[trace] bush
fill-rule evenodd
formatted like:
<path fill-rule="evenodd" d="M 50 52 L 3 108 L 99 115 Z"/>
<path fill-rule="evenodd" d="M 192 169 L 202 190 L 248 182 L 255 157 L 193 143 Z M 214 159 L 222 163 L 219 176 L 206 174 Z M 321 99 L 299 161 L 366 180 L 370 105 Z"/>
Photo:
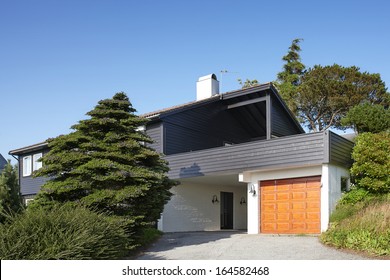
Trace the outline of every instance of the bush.
<path fill-rule="evenodd" d="M 41 260 L 58 259 L 69 260 L 74 259 L 78 260 L 97 259 L 119 259 L 125 256 L 130 248 L 129 244 L 128 233 L 126 233 L 126 228 L 130 222 L 116 217 L 110 217 L 100 213 L 96 213 L 81 207 L 72 207 L 64 205 L 62 206 L 55 206 L 50 212 L 43 209 L 28 210 L 22 214 L 14 216 L 10 222 L 0 226 L 0 259 L 28 259 Z"/>
<path fill-rule="evenodd" d="M 372 193 L 390 193 L 390 187 L 390 132 L 384 132 L 379 134 L 365 133 L 361 134 L 357 137 L 355 146 L 353 150 L 352 157 L 354 161 L 351 171 L 351 175 L 352 175 L 358 188 L 362 188 L 367 190 Z"/>
<path fill-rule="evenodd" d="M 332 245 L 341 248 L 345 248 L 364 251 L 374 255 L 383 255 L 390 256 L 390 195 L 372 198 L 368 200 L 359 202 L 354 205 L 342 205 L 340 209 L 338 206 L 333 215 L 333 222 L 328 230 L 321 235 L 321 240 L 326 244 Z M 341 219 L 340 210 L 345 213 L 348 208 L 350 214 Z M 334 218 L 335 214 L 339 219 Z M 364 202 L 371 201 L 368 203 Z"/>

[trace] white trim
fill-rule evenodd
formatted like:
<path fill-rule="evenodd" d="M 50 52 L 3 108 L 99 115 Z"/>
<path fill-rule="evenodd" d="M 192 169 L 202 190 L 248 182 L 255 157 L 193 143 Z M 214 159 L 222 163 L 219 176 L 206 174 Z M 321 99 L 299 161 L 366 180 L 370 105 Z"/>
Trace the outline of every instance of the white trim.
<path fill-rule="evenodd" d="M 24 156 L 22 161 L 23 167 L 23 177 L 31 176 L 32 172 L 32 156 L 30 155 L 26 156 Z"/>
<path fill-rule="evenodd" d="M 33 166 L 32 170 L 35 171 L 40 169 L 41 167 L 42 169 L 42 163 L 41 161 L 37 161 L 41 158 L 42 158 L 43 154 L 42 153 L 38 153 L 33 155 L 33 163 L 32 168 Z"/>

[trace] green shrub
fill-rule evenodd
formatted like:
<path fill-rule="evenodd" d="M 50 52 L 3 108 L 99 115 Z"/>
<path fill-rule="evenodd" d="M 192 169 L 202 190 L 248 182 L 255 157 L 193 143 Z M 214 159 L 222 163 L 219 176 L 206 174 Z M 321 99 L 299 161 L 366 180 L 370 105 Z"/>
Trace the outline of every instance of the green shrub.
<path fill-rule="evenodd" d="M 93 212 L 84 208 L 64 206 L 54 206 L 50 212 L 43 209 L 28 210 L 22 214 L 14 216 L 12 220 L 4 225 L 0 225 L 0 259 L 41 259 L 45 260 L 52 259 L 62 259 L 67 260 L 74 259 L 78 260 L 95 259 L 117 259 L 121 258 L 127 254 L 129 247 L 129 236 L 126 232 L 126 228 L 130 222 L 116 217 L 110 217 L 106 215 Z"/>
<path fill-rule="evenodd" d="M 349 207 L 350 215 L 345 215 L 345 218 L 340 218 L 342 214 L 336 214 L 339 218 L 334 220 L 329 229 L 321 235 L 321 240 L 326 244 L 332 245 L 341 248 L 345 248 L 364 251 L 374 255 L 383 255 L 390 256 L 390 195 L 378 197 L 372 197 L 368 203 L 361 202 L 354 205 L 344 205 L 340 207 L 342 212 L 346 212 L 344 207 Z M 340 211 L 338 206 L 335 212 Z"/>
<path fill-rule="evenodd" d="M 356 140 L 356 144 L 353 150 L 352 157 L 355 160 L 351 169 L 351 174 L 355 181 L 358 188 L 362 188 L 374 193 L 390 193 L 390 187 L 390 131 L 377 134 L 367 133 L 363 133 L 358 136 Z"/>
<path fill-rule="evenodd" d="M 338 203 L 338 206 L 345 205 L 354 205 L 360 202 L 368 201 L 372 196 L 370 194 L 367 190 L 359 188 L 352 188 L 350 191 L 344 194 Z"/>

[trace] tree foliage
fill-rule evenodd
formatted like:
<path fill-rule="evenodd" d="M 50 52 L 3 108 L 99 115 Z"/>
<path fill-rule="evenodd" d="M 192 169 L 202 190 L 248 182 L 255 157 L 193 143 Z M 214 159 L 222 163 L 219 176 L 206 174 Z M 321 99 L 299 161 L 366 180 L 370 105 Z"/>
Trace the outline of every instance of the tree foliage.
<path fill-rule="evenodd" d="M 240 85 L 243 88 L 241 89 L 252 87 L 258 85 L 259 85 L 258 79 L 257 81 L 256 79 L 252 80 L 246 79 L 243 83 L 242 79 L 239 78 L 238 81 Z"/>
<path fill-rule="evenodd" d="M 317 65 L 307 71 L 301 78 L 301 83 L 298 88 L 298 92 L 296 96 L 297 114 L 303 123 L 312 131 L 321 131 L 330 128 L 343 128 L 341 120 L 347 113 L 353 107 L 364 102 L 371 104 L 379 104 L 387 106 L 390 100 L 384 83 L 379 74 L 371 74 L 367 72 L 361 72 L 357 66 L 345 67 L 335 64 L 331 66 L 323 66 Z"/>
<path fill-rule="evenodd" d="M 6 214 L 18 212 L 23 209 L 23 206 L 18 179 L 18 168 L 12 165 L 8 159 L 8 163 L 3 170 L 0 175 L 0 213 Z M 4 221 L 5 217 L 0 215 L 0 221 Z"/>
<path fill-rule="evenodd" d="M 374 104 L 364 103 L 365 104 L 360 104 L 352 108 L 348 111 L 346 115 L 341 121 L 341 125 L 354 128 L 355 131 L 359 133 L 368 132 L 377 133 L 388 130 L 390 129 L 390 111 L 383 106 L 378 104 Z"/>
<path fill-rule="evenodd" d="M 170 198 L 171 194 L 169 189 L 177 183 L 169 179 L 166 175 L 168 168 L 167 164 L 156 151 L 146 145 L 153 141 L 140 128 L 146 124 L 147 120 L 135 115 L 136 111 L 125 94 L 121 92 L 116 94 L 110 99 L 101 100 L 93 110 L 87 113 L 90 117 L 71 127 L 75 132 L 48 140 L 49 152 L 42 158 L 43 167 L 35 173 L 35 176 L 45 176 L 52 178 L 43 185 L 41 190 L 31 207 L 42 206 L 55 202 L 68 202 L 85 206 L 89 208 L 120 216 L 129 216 L 139 225 L 149 224 L 159 218 L 165 204 Z"/>
<path fill-rule="evenodd" d="M 283 70 L 277 74 L 277 80 L 274 82 L 278 89 L 281 96 L 291 110 L 295 113 L 297 109 L 296 98 L 298 87 L 301 82 L 301 78 L 305 71 L 305 65 L 301 61 L 300 53 L 301 49 L 300 44 L 303 40 L 303 39 L 298 38 L 293 40 L 288 50 L 288 52 L 282 59 L 285 63 L 283 66 Z"/>
<path fill-rule="evenodd" d="M 355 160 L 351 169 L 351 174 L 353 177 L 357 186 L 371 192 L 386 193 L 390 193 L 390 132 L 383 132 L 378 134 L 366 133 L 359 134 L 356 140 L 356 144 L 353 150 L 352 157 Z"/>

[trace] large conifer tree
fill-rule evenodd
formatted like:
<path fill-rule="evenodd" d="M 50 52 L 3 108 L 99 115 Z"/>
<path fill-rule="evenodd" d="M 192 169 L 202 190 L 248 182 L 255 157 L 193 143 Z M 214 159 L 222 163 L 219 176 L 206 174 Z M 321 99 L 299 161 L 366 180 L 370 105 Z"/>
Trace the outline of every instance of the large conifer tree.
<path fill-rule="evenodd" d="M 290 46 L 286 55 L 282 59 L 285 63 L 283 66 L 283 70 L 277 74 L 277 80 L 274 82 L 278 89 L 280 94 L 292 112 L 297 113 L 297 107 L 296 98 L 299 86 L 301 82 L 301 78 L 305 71 L 305 65 L 301 62 L 300 51 L 301 51 L 300 42 L 304 40 L 299 38 L 293 40 Z"/>
<path fill-rule="evenodd" d="M 139 128 L 146 124 L 147 120 L 135 115 L 136 111 L 125 94 L 121 92 L 114 95 L 112 99 L 101 100 L 93 110 L 87 113 L 91 118 L 81 121 L 72 127 L 74 132 L 48 140 L 50 152 L 43 157 L 43 167 L 34 175 L 50 177 L 49 181 L 44 184 L 33 205 L 44 205 L 49 204 L 53 201 L 63 203 L 73 203 L 80 204 L 92 209 L 101 210 L 114 215 L 127 216 L 141 224 L 153 222 L 158 219 L 165 203 L 170 199 L 171 194 L 169 189 L 177 183 L 169 179 L 166 174 L 168 170 L 167 164 L 156 151 L 146 145 L 153 141 Z"/>

